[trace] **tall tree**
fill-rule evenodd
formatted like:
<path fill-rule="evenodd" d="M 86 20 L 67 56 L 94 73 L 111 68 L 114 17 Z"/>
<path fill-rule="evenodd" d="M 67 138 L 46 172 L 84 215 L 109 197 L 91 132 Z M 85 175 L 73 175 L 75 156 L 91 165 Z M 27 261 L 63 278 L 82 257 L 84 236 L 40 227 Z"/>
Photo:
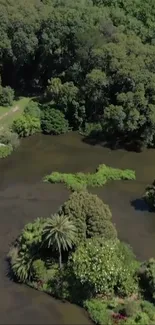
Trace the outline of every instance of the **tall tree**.
<path fill-rule="evenodd" d="M 67 250 L 72 247 L 75 241 L 76 235 L 76 228 L 72 222 L 65 216 L 56 214 L 51 217 L 48 221 L 44 229 L 43 234 L 44 239 L 47 243 L 48 247 L 52 247 L 53 248 L 59 252 L 59 262 L 60 270 L 62 267 L 62 250 Z"/>

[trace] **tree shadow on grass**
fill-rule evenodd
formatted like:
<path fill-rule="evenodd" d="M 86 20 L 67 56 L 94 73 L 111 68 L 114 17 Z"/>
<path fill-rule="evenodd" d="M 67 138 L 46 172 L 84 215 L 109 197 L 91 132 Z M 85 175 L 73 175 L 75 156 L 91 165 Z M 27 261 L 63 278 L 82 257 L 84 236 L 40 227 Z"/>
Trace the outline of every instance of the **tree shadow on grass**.
<path fill-rule="evenodd" d="M 139 211 L 148 212 L 153 212 L 149 207 L 145 201 L 141 198 L 133 200 L 129 203 L 131 203 L 131 206 L 133 206 L 135 210 Z"/>

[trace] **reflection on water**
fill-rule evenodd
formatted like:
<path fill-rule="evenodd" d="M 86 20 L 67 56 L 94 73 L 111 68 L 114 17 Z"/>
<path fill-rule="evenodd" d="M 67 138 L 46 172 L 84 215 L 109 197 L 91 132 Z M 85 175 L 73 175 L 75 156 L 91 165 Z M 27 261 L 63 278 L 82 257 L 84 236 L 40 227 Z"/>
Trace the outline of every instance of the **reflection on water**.
<path fill-rule="evenodd" d="M 39 216 L 47 216 L 56 211 L 58 208 L 68 196 L 68 190 L 61 184 L 48 184 L 42 183 L 43 176 L 53 171 L 70 172 L 82 171 L 87 172 L 95 171 L 95 169 L 100 163 L 104 163 L 114 167 L 127 168 L 132 168 L 136 171 L 137 181 L 120 181 L 108 183 L 104 188 L 91 189 L 92 193 L 97 193 L 104 201 L 109 204 L 113 214 L 113 220 L 116 225 L 120 238 L 131 244 L 135 252 L 140 259 L 144 259 L 155 255 L 154 251 L 155 243 L 155 214 L 148 211 L 147 207 L 141 199 L 146 186 L 154 180 L 155 172 L 155 150 L 147 150 L 142 153 L 134 153 L 121 150 L 113 151 L 107 148 L 103 148 L 99 145 L 93 146 L 87 144 L 81 141 L 81 137 L 75 133 L 72 133 L 56 137 L 39 135 L 24 139 L 21 146 L 8 158 L 0 161 L 0 209 L 1 213 L 0 218 L 0 296 L 1 300 L 0 307 L 0 323 L 10 324 L 61 324 L 91 324 L 83 310 L 73 305 L 61 303 L 44 294 L 23 286 L 15 284 L 9 281 L 6 276 L 6 266 L 4 260 L 6 254 L 12 241 L 18 234 L 25 223 Z"/>

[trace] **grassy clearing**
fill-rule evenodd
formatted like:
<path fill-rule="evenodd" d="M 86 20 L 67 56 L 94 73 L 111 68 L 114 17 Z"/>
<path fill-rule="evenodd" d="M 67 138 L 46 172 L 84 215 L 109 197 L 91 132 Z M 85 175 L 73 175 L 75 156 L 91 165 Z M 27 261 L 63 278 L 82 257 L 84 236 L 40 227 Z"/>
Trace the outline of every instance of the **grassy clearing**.
<path fill-rule="evenodd" d="M 45 176 L 44 180 L 45 182 L 58 183 L 65 183 L 66 186 L 71 190 L 75 191 L 84 190 L 89 186 L 93 187 L 97 187 L 105 185 L 107 181 L 114 180 L 135 180 L 136 176 L 134 171 L 129 169 L 123 170 L 118 169 L 109 167 L 103 164 L 97 168 L 97 169 L 95 173 L 89 173 L 85 174 L 81 172 L 73 174 L 69 173 L 68 174 L 64 173 L 54 172 L 52 174 Z"/>
<path fill-rule="evenodd" d="M 2 127 L 9 126 L 14 120 L 16 118 L 22 114 L 24 109 L 30 100 L 31 99 L 27 97 L 23 97 L 16 101 L 15 100 L 12 107 L 4 107 L 0 106 L 0 127 Z M 15 111 L 13 111 L 14 108 L 19 108 Z M 8 114 L 7 115 L 3 117 L 4 114 Z"/>

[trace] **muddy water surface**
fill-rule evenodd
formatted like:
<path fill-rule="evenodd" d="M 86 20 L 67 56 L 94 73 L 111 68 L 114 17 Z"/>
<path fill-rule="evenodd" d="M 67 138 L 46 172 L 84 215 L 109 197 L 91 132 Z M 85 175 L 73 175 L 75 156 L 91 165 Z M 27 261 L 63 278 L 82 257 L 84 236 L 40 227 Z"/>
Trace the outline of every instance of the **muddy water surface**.
<path fill-rule="evenodd" d="M 147 212 L 147 208 L 141 200 L 141 196 L 147 184 L 151 182 L 155 177 L 155 150 L 147 150 L 142 153 L 133 153 L 120 150 L 116 151 L 112 151 L 99 145 L 92 146 L 83 142 L 81 137 L 75 133 L 71 133 L 64 136 L 53 137 L 40 135 L 25 139 L 19 149 L 6 159 L 0 161 L 0 317 L 0 324 L 90 324 L 90 321 L 83 310 L 71 304 L 65 304 L 55 300 L 47 295 L 21 285 L 10 282 L 6 276 L 6 269 L 5 256 L 9 248 L 9 244 L 13 241 L 25 223 L 39 216 L 48 216 L 57 210 L 60 204 L 68 198 L 68 191 L 63 185 L 55 184 L 46 184 L 42 182 L 42 177 L 48 173 L 53 171 L 72 172 L 82 171 L 86 172 L 90 171 L 94 171 L 98 164 L 105 163 L 113 167 L 128 168 L 132 168 L 136 170 L 137 180 L 125 182 L 122 181 L 109 183 L 105 187 L 91 190 L 96 193 L 109 205 L 113 213 L 113 220 L 116 225 L 120 238 L 130 243 L 139 258 L 144 259 L 155 255 L 155 214 Z"/>

